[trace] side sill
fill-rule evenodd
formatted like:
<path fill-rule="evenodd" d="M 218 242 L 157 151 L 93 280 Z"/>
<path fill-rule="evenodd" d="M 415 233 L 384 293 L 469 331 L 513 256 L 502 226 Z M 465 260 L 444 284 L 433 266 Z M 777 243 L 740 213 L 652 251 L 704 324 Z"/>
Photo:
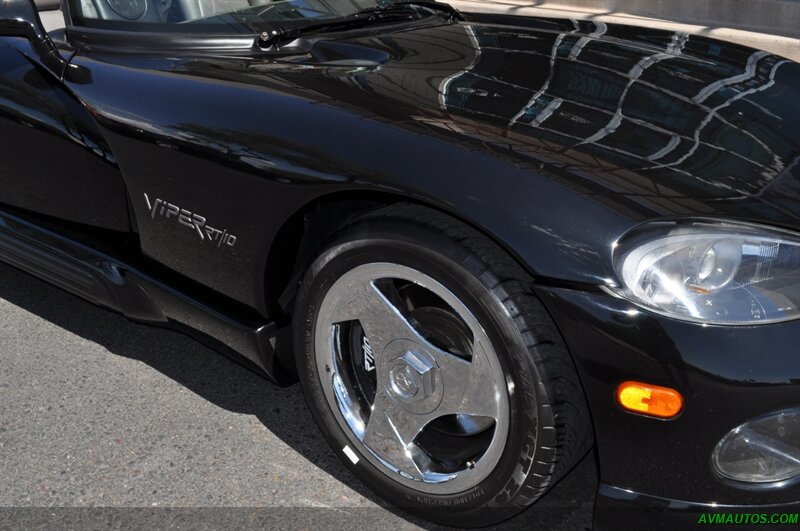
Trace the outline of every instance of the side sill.
<path fill-rule="evenodd" d="M 237 318 L 170 286 L 139 268 L 14 215 L 0 210 L 0 260 L 40 278 L 88 301 L 121 313 L 132 320 L 149 324 L 165 326 L 187 333 L 221 351 L 230 350 L 244 358 L 247 365 L 259 369 L 272 381 L 279 383 L 286 381 L 286 375 L 276 361 L 276 343 L 285 336 L 286 328 L 273 321 L 257 321 Z"/>

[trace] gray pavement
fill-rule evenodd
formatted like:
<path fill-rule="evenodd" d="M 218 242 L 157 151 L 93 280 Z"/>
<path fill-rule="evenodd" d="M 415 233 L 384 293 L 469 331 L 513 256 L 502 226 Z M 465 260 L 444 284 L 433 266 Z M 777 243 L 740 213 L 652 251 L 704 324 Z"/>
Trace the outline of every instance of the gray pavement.
<path fill-rule="evenodd" d="M 131 323 L 121 316 L 89 304 L 10 267 L 0 264 L 0 529 L 145 529 L 336 528 L 397 529 L 434 528 L 385 505 L 373 496 L 344 468 L 319 434 L 297 385 L 281 389 L 184 335 L 172 331 Z M 590 525 L 596 469 L 591 455 L 574 472 L 535 507 L 504 527 L 555 530 L 587 529 Z"/>

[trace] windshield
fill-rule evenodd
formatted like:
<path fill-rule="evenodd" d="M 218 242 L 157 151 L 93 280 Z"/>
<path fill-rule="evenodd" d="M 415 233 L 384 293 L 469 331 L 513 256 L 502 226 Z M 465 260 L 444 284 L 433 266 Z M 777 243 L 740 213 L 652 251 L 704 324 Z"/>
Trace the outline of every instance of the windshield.
<path fill-rule="evenodd" d="M 348 17 L 358 12 L 392 4 L 391 0 L 190 0 L 68 0 L 73 25 L 80 26 L 128 31 L 152 31 L 157 32 L 170 31 L 216 33 L 258 33 L 272 27 L 295 27 Z"/>

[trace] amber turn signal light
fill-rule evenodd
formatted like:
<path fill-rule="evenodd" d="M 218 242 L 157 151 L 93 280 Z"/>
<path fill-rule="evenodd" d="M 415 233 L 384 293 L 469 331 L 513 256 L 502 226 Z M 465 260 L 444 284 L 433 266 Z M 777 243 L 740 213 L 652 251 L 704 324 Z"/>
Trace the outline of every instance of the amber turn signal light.
<path fill-rule="evenodd" d="M 636 413 L 657 418 L 668 419 L 674 418 L 680 414 L 684 405 L 684 399 L 678 391 L 668 388 L 632 381 L 628 381 L 621 384 L 617 390 L 617 401 L 623 409 Z"/>

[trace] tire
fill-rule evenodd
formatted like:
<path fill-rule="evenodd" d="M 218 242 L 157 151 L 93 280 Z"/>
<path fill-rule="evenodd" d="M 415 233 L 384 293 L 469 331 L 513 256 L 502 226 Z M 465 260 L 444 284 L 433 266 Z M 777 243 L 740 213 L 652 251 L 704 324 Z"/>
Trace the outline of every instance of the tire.
<path fill-rule="evenodd" d="M 342 229 L 306 270 L 294 307 L 294 340 L 299 379 L 314 416 L 323 433 L 348 468 L 370 488 L 393 505 L 432 522 L 456 527 L 480 527 L 500 523 L 533 504 L 586 454 L 593 443 L 589 415 L 575 367 L 551 318 L 531 291 L 532 279 L 509 255 L 478 232 L 442 214 L 415 205 L 396 205 L 363 216 Z"/>

